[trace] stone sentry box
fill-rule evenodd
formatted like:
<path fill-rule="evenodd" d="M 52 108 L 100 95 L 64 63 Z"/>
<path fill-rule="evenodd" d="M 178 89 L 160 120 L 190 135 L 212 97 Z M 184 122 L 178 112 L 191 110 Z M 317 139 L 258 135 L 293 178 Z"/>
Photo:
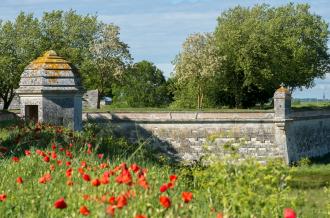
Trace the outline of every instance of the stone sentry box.
<path fill-rule="evenodd" d="M 31 62 L 25 69 L 22 75 L 17 93 L 20 98 L 20 110 L 21 116 L 26 120 L 48 123 L 56 125 L 62 125 L 77 130 L 82 130 L 82 96 L 85 91 L 81 83 L 81 79 L 77 70 L 71 63 L 58 56 L 55 51 L 46 51 L 44 55 Z"/>

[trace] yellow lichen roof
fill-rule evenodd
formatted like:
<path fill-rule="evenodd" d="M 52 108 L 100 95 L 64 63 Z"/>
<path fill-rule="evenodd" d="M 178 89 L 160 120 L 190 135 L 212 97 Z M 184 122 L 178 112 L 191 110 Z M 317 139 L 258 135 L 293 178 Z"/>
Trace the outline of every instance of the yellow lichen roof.
<path fill-rule="evenodd" d="M 282 86 L 276 90 L 276 92 L 285 93 L 286 94 L 290 94 L 289 90 L 286 88 Z"/>
<path fill-rule="evenodd" d="M 56 54 L 56 52 L 52 50 L 45 52 L 43 56 L 39 57 L 35 60 L 30 63 L 26 68 L 26 69 L 35 70 L 43 69 L 48 70 L 72 70 L 72 69 L 69 62 Z"/>

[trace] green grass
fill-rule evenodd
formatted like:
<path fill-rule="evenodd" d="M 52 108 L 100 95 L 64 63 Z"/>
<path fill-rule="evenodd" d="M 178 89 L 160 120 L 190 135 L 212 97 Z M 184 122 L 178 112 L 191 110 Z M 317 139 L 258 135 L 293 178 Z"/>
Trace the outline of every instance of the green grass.
<path fill-rule="evenodd" d="M 330 109 L 330 101 L 311 102 L 304 102 L 294 101 L 292 104 L 292 108 L 295 109 L 299 110 L 312 109 Z"/>

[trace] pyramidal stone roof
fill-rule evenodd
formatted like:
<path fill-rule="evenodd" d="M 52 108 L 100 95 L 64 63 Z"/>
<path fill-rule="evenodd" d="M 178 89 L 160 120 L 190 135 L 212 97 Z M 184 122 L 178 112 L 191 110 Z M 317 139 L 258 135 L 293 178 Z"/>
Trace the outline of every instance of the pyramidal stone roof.
<path fill-rule="evenodd" d="M 17 90 L 17 94 L 22 94 L 50 92 L 84 92 L 81 82 L 80 76 L 77 69 L 68 61 L 61 57 L 57 55 L 55 51 L 51 50 L 44 53 L 44 55 L 31 62 L 25 69 L 21 76 L 19 87 Z"/>

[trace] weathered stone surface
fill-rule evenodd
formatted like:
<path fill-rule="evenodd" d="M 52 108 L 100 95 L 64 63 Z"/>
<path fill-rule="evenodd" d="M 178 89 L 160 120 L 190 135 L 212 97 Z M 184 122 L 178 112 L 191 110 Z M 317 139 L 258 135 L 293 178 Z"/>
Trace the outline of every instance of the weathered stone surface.
<path fill-rule="evenodd" d="M 21 117 L 26 119 L 58 125 L 62 125 L 70 127 L 75 130 L 79 130 L 82 129 L 82 95 L 84 90 L 81 83 L 79 74 L 74 66 L 67 61 L 60 57 L 53 51 L 48 51 L 43 56 L 38 58 L 25 68 L 25 70 L 21 76 L 20 87 L 16 91 L 20 98 L 20 105 Z"/>

